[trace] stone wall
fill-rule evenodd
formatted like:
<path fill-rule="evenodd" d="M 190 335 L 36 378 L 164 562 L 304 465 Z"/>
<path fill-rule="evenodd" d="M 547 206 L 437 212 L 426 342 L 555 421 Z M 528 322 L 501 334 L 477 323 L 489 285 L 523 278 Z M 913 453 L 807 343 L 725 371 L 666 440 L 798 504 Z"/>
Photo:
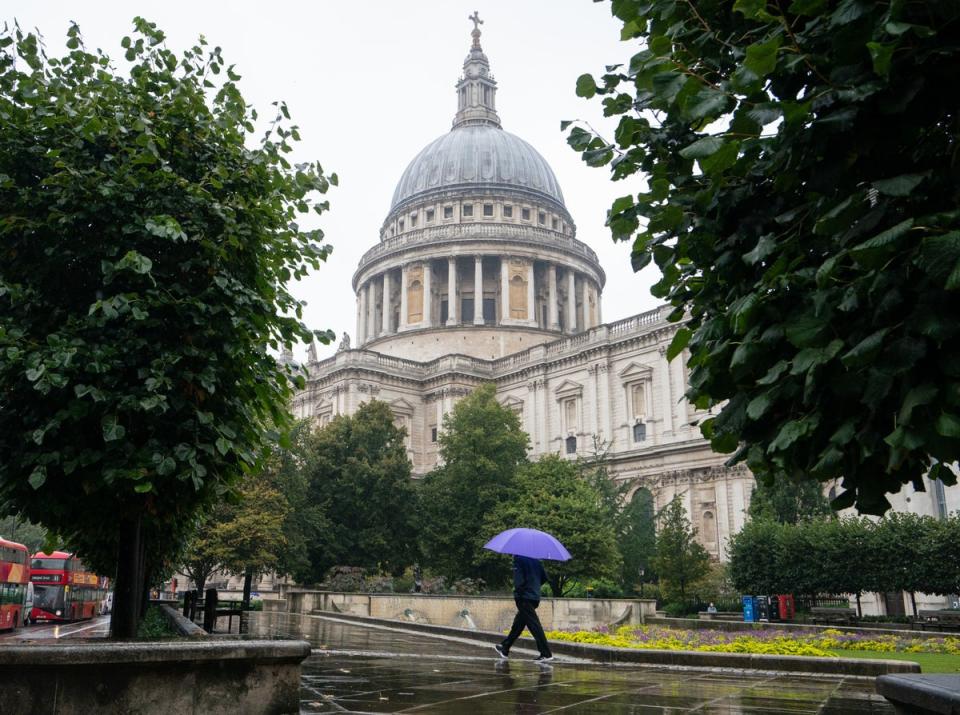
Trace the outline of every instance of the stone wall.
<path fill-rule="evenodd" d="M 517 611 L 512 597 L 432 595 L 420 594 L 371 594 L 294 590 L 288 593 L 285 601 L 265 602 L 265 610 L 304 614 L 316 612 L 343 613 L 407 622 L 425 623 L 476 630 L 502 631 L 509 628 Z M 570 629 L 589 630 L 597 626 L 615 624 L 642 624 L 647 617 L 655 616 L 655 601 L 650 599 L 543 599 L 537 611 L 545 629 Z"/>
<path fill-rule="evenodd" d="M 155 642 L 91 643 L 58 643 L 54 645 L 5 645 L 0 648 L 0 669 L 3 673 L 3 694 L 0 711 L 5 714 L 57 713 L 61 715 L 180 714 L 290 713 L 299 711 L 300 662 L 310 655 L 310 643 L 299 641 L 183 640 Z"/>

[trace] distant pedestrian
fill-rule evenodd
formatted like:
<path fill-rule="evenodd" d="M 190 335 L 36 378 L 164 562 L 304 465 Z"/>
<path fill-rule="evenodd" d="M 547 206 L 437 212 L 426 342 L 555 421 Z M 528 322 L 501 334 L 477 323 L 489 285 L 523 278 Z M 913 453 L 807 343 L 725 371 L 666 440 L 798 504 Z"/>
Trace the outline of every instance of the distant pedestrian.
<path fill-rule="evenodd" d="M 718 612 L 716 606 L 712 602 L 708 604 L 707 613 L 714 614 Z"/>
<path fill-rule="evenodd" d="M 421 568 L 419 564 L 415 564 L 413 569 L 414 589 L 414 593 L 422 593 L 422 572 Z"/>
<path fill-rule="evenodd" d="M 508 659 L 510 648 L 526 627 L 535 640 L 539 653 L 535 661 L 539 663 L 547 663 L 554 659 L 548 644 L 543 628 L 536 612 L 539 605 L 542 584 L 549 579 L 540 560 L 525 556 L 513 556 L 514 595 L 517 611 L 510 632 L 502 642 L 494 646 L 501 658 Z"/>

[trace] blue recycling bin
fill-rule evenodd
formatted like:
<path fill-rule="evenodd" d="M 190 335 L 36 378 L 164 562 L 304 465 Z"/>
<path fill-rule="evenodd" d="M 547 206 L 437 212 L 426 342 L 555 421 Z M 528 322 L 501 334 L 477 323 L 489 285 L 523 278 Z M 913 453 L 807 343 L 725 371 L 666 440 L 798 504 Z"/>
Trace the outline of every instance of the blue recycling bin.
<path fill-rule="evenodd" d="M 742 598 L 744 622 L 756 622 L 756 606 L 755 599 L 753 596 L 745 595 Z"/>

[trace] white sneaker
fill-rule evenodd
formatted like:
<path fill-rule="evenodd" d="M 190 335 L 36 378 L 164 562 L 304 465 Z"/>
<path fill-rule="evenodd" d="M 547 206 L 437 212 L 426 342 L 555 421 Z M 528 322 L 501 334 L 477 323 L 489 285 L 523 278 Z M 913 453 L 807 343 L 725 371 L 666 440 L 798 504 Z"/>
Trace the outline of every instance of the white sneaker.
<path fill-rule="evenodd" d="M 495 644 L 494 648 L 499 655 L 501 659 L 505 660 L 509 658 L 508 652 L 505 650 L 501 644 Z"/>
<path fill-rule="evenodd" d="M 534 662 L 539 663 L 549 663 L 554 661 L 554 656 L 545 656 L 541 655 L 534 659 Z"/>

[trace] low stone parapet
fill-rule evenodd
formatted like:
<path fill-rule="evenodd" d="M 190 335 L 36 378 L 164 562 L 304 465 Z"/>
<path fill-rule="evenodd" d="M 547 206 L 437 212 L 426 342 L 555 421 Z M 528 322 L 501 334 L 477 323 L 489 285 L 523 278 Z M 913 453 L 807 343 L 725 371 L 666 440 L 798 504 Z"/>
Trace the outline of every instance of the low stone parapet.
<path fill-rule="evenodd" d="M 287 612 L 305 614 L 317 612 L 342 613 L 406 622 L 424 623 L 474 630 L 502 630 L 510 626 L 516 612 L 515 600 L 509 596 L 485 596 L 333 592 L 309 590 L 294 590 L 287 593 Z M 601 625 L 639 625 L 655 614 L 655 601 L 651 599 L 545 598 L 540 603 L 538 614 L 545 629 L 579 629 L 588 630 Z"/>
<path fill-rule="evenodd" d="M 3 674 L 3 696 L 0 712 L 12 714 L 55 713 L 59 715 L 97 715 L 194 713 L 233 715 L 240 713 L 294 713 L 299 711 L 300 663 L 310 655 L 310 644 L 305 641 L 263 641 L 211 638 L 139 642 L 82 642 L 0 646 L 0 670 Z"/>

